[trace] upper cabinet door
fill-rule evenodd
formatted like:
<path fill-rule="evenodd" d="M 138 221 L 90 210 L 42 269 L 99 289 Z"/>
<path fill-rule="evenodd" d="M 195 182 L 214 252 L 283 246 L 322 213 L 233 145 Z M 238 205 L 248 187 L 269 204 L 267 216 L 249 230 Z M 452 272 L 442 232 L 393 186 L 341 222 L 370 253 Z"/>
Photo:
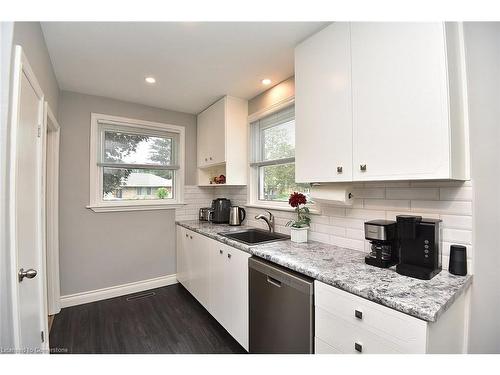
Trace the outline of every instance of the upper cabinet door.
<path fill-rule="evenodd" d="M 450 140 L 445 31 L 443 23 L 351 23 L 352 80 L 353 134 L 353 180 L 386 180 L 450 178 Z M 341 143 L 336 141 L 335 146 Z"/>
<path fill-rule="evenodd" d="M 296 159 L 295 164 L 296 182 L 315 182 L 348 181 L 352 180 L 352 119 L 351 98 L 350 23 L 334 23 L 300 44 L 295 50 L 295 83 L 296 87 L 295 102 L 296 124 Z"/>
<path fill-rule="evenodd" d="M 197 123 L 198 149 L 198 166 L 201 167 L 214 164 L 225 163 L 225 146 L 226 138 L 225 134 L 226 120 L 226 98 L 222 98 L 198 115 Z"/>

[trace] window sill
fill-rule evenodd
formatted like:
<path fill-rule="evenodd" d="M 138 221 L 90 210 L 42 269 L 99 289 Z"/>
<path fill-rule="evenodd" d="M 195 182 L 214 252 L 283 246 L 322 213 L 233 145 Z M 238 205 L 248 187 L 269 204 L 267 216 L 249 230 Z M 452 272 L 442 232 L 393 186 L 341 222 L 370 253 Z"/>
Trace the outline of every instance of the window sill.
<path fill-rule="evenodd" d="M 155 210 L 167 210 L 181 208 L 187 204 L 184 203 L 151 203 L 147 204 L 124 204 L 116 205 L 118 204 L 108 205 L 89 205 L 85 207 L 97 213 L 108 212 L 140 211 Z"/>
<path fill-rule="evenodd" d="M 295 212 L 295 209 L 291 207 L 287 206 L 276 205 L 268 204 L 262 204 L 248 203 L 243 206 L 253 208 L 258 208 L 268 210 L 273 210 L 289 212 Z M 310 214 L 317 215 L 321 214 L 321 213 L 317 208 L 313 207 L 309 207 L 310 211 Z"/>

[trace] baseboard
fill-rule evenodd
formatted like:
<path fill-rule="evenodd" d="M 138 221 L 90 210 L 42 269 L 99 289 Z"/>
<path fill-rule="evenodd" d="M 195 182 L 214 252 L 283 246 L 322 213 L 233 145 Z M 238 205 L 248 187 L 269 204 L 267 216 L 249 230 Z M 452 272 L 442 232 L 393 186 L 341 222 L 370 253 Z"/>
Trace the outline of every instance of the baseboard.
<path fill-rule="evenodd" d="M 77 293 L 69 295 L 61 296 L 60 303 L 61 308 L 69 307 L 111 298 L 117 297 L 129 294 L 174 284 L 178 282 L 175 274 L 134 282 L 90 291 Z"/>

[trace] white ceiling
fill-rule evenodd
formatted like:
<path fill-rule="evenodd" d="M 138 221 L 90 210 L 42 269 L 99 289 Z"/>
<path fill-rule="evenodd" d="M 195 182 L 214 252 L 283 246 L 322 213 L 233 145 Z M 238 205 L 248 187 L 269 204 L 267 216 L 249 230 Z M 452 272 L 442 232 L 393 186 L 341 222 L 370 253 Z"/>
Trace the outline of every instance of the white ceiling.
<path fill-rule="evenodd" d="M 294 74 L 294 46 L 323 27 L 326 23 L 310 22 L 274 22 L 208 23 L 204 22 L 122 23 L 70 22 L 64 23 L 46 22 L 41 24 L 60 89 L 112 98 L 190 113 L 198 113 L 219 98 L 226 94 L 249 99 L 268 88 L 259 82 L 264 78 L 269 78 L 276 84 Z M 158 82 L 154 85 L 148 85 L 143 81 L 145 76 L 154 76 Z"/>

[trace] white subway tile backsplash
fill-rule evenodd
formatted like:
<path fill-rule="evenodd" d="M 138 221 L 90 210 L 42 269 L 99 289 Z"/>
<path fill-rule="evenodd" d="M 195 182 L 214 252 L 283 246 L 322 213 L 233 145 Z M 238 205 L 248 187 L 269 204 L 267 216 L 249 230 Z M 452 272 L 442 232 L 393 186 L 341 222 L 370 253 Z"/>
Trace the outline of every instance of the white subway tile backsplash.
<path fill-rule="evenodd" d="M 461 244 L 472 244 L 472 231 L 468 230 L 450 229 L 444 228 L 442 232 L 443 241 L 454 242 Z"/>
<path fill-rule="evenodd" d="M 384 211 L 373 210 L 363 209 L 346 209 L 346 217 L 351 218 L 355 218 L 359 219 L 370 220 L 382 218 L 386 215 Z"/>
<path fill-rule="evenodd" d="M 444 228 L 467 229 L 472 230 L 472 216 L 450 215 L 440 215 L 440 219 L 444 222 L 442 223 Z"/>
<path fill-rule="evenodd" d="M 369 199 L 365 199 L 364 204 L 364 208 L 368 209 L 381 210 L 401 210 L 410 211 L 410 200 L 399 200 Z"/>
<path fill-rule="evenodd" d="M 370 198 L 374 199 L 381 198 L 381 199 L 385 198 L 385 188 L 365 188 L 367 187 L 360 189 L 353 189 L 352 193 L 355 199 L 356 198 Z"/>
<path fill-rule="evenodd" d="M 440 188 L 440 200 L 447 200 L 454 201 L 458 200 L 463 201 L 472 201 L 472 187 L 447 187 L 445 188 Z"/>
<path fill-rule="evenodd" d="M 430 212 L 447 214 L 472 215 L 472 201 L 438 201 L 412 200 L 411 205 L 411 210 L 415 212 Z"/>
<path fill-rule="evenodd" d="M 309 232 L 309 239 L 366 252 L 370 250 L 370 243 L 364 239 L 364 221 L 378 219 L 395 220 L 397 215 L 409 214 L 442 220 L 443 256 L 443 268 L 447 270 L 448 264 L 449 248 L 451 244 L 459 244 L 467 246 L 467 254 L 469 261 L 469 273 L 472 273 L 471 265 L 472 253 L 472 209 L 473 189 L 470 181 L 393 181 L 389 182 L 359 182 L 353 183 L 354 204 L 350 206 L 330 205 L 318 205 L 320 213 L 311 215 L 311 228 Z M 235 205 L 244 205 L 247 200 L 247 187 L 208 187 L 186 186 L 185 193 L 186 206 L 176 210 L 176 220 L 197 220 L 199 208 L 209 206 L 213 198 L 220 197 L 230 198 Z M 295 218 L 296 213 L 289 211 L 271 210 L 275 216 L 277 232 L 289 234 L 290 228 L 285 226 L 289 220 Z M 247 224 L 267 230 L 267 226 L 263 221 L 253 219 L 256 214 L 262 213 L 263 209 L 247 207 Z"/>
<path fill-rule="evenodd" d="M 439 200 L 439 188 L 387 188 L 386 195 L 386 199 L 398 199 L 421 200 Z"/>

